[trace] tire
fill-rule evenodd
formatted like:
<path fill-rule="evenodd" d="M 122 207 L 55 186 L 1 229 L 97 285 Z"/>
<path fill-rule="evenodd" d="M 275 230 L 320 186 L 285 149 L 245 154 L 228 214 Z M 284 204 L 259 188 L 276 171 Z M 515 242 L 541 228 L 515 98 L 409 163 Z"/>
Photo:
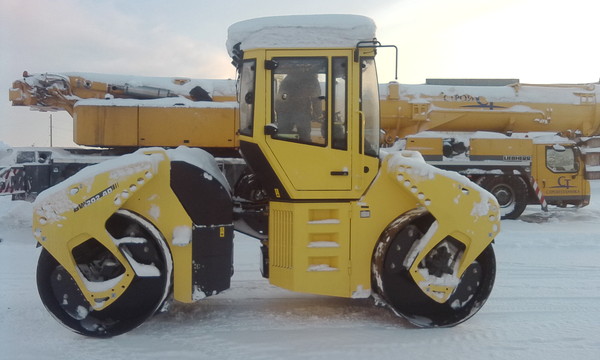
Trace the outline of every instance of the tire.
<path fill-rule="evenodd" d="M 135 238 L 136 240 L 129 243 L 125 241 L 119 248 L 138 264 L 150 266 L 158 270 L 158 274 L 136 274 L 124 293 L 112 304 L 101 310 L 95 310 L 84 297 L 75 281 L 65 269 L 46 249 L 42 249 L 37 265 L 37 281 L 38 291 L 42 302 L 46 308 L 60 323 L 76 333 L 87 336 L 105 338 L 120 335 L 137 327 L 163 307 L 171 290 L 172 278 L 172 263 L 171 256 L 165 241 L 156 228 L 136 214 L 124 210 L 120 210 L 107 221 L 107 229 L 115 239 Z M 91 239 L 83 244 L 85 251 L 73 249 L 81 273 L 91 273 L 93 265 L 103 263 L 95 275 L 102 275 L 109 278 L 117 276 L 123 272 L 123 267 L 98 240 Z M 87 271 L 83 270 L 82 266 L 86 267 Z"/>
<path fill-rule="evenodd" d="M 493 176 L 484 176 L 477 180 L 477 184 L 495 196 L 500 206 L 501 218 L 504 219 L 517 219 L 524 211 L 528 203 L 528 187 L 525 181 L 520 176 L 509 176 L 495 175 Z"/>
<path fill-rule="evenodd" d="M 392 309 L 396 314 L 403 317 L 413 324 L 420 327 L 452 327 L 465 321 L 471 317 L 483 306 L 490 294 L 494 283 L 496 271 L 496 263 L 493 249 L 490 244 L 464 272 L 456 288 L 445 303 L 440 303 L 433 300 L 415 282 L 404 262 L 410 255 L 410 250 L 417 241 L 422 238 L 432 224 L 434 219 L 429 214 L 413 219 L 399 229 L 384 233 L 374 255 L 374 290 Z M 424 260 L 424 270 L 428 271 L 431 276 L 441 277 L 449 273 L 434 261 L 436 251 L 450 244 L 459 252 L 463 250 L 464 245 L 449 237 L 434 248 Z"/>

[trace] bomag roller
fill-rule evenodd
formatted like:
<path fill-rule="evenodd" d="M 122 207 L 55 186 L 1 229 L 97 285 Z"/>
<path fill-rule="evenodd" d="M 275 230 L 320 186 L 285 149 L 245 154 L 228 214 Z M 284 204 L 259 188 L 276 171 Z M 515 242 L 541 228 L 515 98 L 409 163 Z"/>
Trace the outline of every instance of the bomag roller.
<path fill-rule="evenodd" d="M 318 15 L 253 19 L 234 24 L 229 29 L 227 48 L 238 71 L 238 105 L 240 151 L 252 172 L 242 177 L 243 184 L 233 184 L 244 196 L 235 193 L 214 158 L 200 149 L 181 147 L 174 149 L 148 148 L 87 168 L 38 196 L 34 205 L 33 235 L 42 247 L 37 270 L 37 284 L 43 304 L 60 323 L 80 334 L 98 337 L 114 336 L 132 330 L 172 301 L 190 303 L 229 289 L 233 269 L 233 243 L 234 229 L 254 236 L 262 242 L 263 274 L 272 284 L 292 291 L 351 298 L 373 297 L 418 327 L 445 327 L 460 324 L 479 310 L 490 294 L 495 279 L 495 258 L 491 243 L 499 230 L 500 218 L 496 198 L 462 176 L 430 167 L 417 152 L 385 152 L 380 148 L 379 95 L 374 55 L 382 45 L 375 40 L 375 24 L 366 17 L 350 15 Z"/>

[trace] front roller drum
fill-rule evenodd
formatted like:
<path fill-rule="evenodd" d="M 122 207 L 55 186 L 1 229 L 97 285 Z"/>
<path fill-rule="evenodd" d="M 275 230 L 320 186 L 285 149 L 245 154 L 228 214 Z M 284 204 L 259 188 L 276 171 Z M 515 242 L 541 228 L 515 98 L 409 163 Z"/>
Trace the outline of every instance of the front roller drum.
<path fill-rule="evenodd" d="M 451 327 L 467 320 L 481 308 L 491 293 L 496 273 L 495 254 L 490 244 L 466 270 L 460 279 L 452 278 L 452 274 L 459 258 L 464 249 L 464 245 L 451 237 L 447 237 L 431 250 L 419 265 L 419 272 L 426 276 L 439 278 L 441 283 L 447 281 L 456 287 L 448 300 L 442 303 L 436 301 L 422 291 L 409 272 L 410 258 L 414 256 L 414 244 L 422 238 L 434 221 L 429 213 L 409 221 L 398 230 L 385 234 L 379 249 L 374 256 L 374 277 L 373 281 L 376 292 L 396 314 L 403 317 L 413 324 L 420 327 Z"/>
<path fill-rule="evenodd" d="M 47 250 L 43 249 L 38 260 L 37 275 L 38 292 L 44 305 L 57 320 L 71 330 L 79 334 L 96 337 L 110 337 L 122 334 L 137 327 L 159 310 L 166 301 L 171 290 L 172 276 L 172 260 L 166 243 L 156 228 L 143 218 L 128 211 L 120 210 L 107 221 L 106 229 L 119 245 L 119 249 L 130 262 L 136 271 L 134 278 L 125 291 L 114 303 L 98 311 L 86 299 L 74 279 L 65 269 Z M 92 288 L 109 284 L 125 274 L 124 268 L 109 251 L 95 239 L 90 239 L 81 246 L 74 248 L 73 253 L 80 275 L 84 277 L 87 288 Z M 96 299 L 99 305 L 103 299 Z"/>

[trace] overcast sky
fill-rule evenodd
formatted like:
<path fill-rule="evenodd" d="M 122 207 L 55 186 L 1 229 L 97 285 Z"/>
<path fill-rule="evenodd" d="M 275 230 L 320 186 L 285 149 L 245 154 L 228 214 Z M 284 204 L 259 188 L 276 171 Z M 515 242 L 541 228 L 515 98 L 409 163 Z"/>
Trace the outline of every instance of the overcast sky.
<path fill-rule="evenodd" d="M 597 0 L 357 0 L 276 0 L 246 1 L 238 0 L 216 1 L 192 0 L 0 0 L 0 90 L 0 140 L 13 146 L 49 146 L 49 113 L 33 112 L 21 107 L 11 107 L 7 94 L 13 80 L 19 79 L 24 69 L 32 73 L 77 71 L 152 76 L 178 76 L 194 78 L 235 78 L 235 73 L 224 47 L 228 26 L 234 22 L 256 17 L 293 14 L 344 13 L 365 15 L 374 19 L 377 25 L 377 38 L 384 44 L 398 45 L 399 51 L 399 82 L 404 83 L 422 83 L 427 78 L 516 78 L 529 83 L 574 83 L 597 82 L 600 76 L 600 23 L 598 19 L 600 4 Z M 72 146 L 71 117 L 65 112 L 52 113 L 54 146 Z M 379 63 L 380 83 L 393 80 L 391 57 L 380 52 Z"/>

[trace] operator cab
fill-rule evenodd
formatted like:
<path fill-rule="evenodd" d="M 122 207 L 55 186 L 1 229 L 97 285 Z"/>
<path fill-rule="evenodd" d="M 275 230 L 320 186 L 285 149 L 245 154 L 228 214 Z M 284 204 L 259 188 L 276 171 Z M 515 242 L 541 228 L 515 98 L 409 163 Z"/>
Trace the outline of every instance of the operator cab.
<path fill-rule="evenodd" d="M 349 15 L 317 15 L 254 19 L 230 27 L 228 43 L 234 61 L 240 72 L 239 94 L 240 112 L 240 147 L 246 161 L 258 176 L 272 199 L 359 199 L 375 177 L 379 164 L 379 102 L 377 74 L 374 59 L 377 42 L 373 41 L 375 29 L 371 19 Z"/>

